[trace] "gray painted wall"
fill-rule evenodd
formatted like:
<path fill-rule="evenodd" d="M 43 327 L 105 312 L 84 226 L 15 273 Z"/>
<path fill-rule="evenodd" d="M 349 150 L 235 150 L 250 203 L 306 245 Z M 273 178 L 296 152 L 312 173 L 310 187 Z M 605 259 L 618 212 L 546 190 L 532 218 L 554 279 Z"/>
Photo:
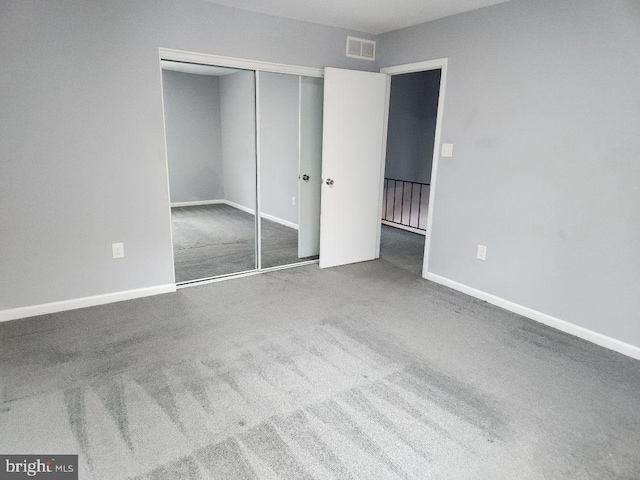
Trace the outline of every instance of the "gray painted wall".
<path fill-rule="evenodd" d="M 430 182 L 440 79 L 440 70 L 425 71 L 391 76 L 391 84 L 385 172 L 385 178 L 425 183 Z"/>
<path fill-rule="evenodd" d="M 640 347 L 640 249 L 636 248 L 640 237 L 640 134 L 640 3 L 636 0 L 563 0 L 518 0 L 379 36 L 377 50 L 381 67 L 444 57 L 449 57 L 442 142 L 455 144 L 453 158 L 440 160 L 437 174 L 430 265 L 431 272 Z M 488 246 L 487 260 L 483 262 L 474 258 L 478 242 Z"/>
<path fill-rule="evenodd" d="M 255 211 L 256 199 L 256 125 L 255 102 L 255 77 L 253 71 L 244 71 L 220 77 L 221 128 L 225 199 Z"/>
<path fill-rule="evenodd" d="M 259 82 L 260 124 L 261 212 L 293 223 L 298 225 L 298 205 L 292 205 L 292 197 L 298 197 L 298 178 L 299 160 L 298 156 L 299 138 L 299 76 L 261 72 Z"/>
<path fill-rule="evenodd" d="M 329 66 L 370 70 L 375 68 L 374 63 L 345 57 L 346 35 L 373 38 L 361 33 L 247 12 L 198 0 L 165 1 L 151 0 L 92 2 L 81 0 L 0 0 L 0 140 L 0 293 L 0 310 L 173 283 L 168 191 L 161 98 L 161 74 L 157 49 L 161 47 L 311 67 Z M 112 260 L 111 243 L 124 241 L 125 259 Z"/>
<path fill-rule="evenodd" d="M 169 173 L 170 198 L 172 203 L 182 202 L 216 200 L 224 198 L 224 187 L 222 154 L 219 82 L 218 77 L 163 70 L 162 75 L 168 165 Z"/>

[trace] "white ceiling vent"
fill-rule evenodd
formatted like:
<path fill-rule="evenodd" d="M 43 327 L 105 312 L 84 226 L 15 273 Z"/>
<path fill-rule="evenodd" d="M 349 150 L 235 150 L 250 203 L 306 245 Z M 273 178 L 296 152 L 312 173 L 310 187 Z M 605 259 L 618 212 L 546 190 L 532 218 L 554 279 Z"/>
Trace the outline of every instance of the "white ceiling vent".
<path fill-rule="evenodd" d="M 373 41 L 358 38 L 349 36 L 347 38 L 346 55 L 347 57 L 363 59 L 374 61 L 375 59 L 375 49 L 376 43 Z"/>

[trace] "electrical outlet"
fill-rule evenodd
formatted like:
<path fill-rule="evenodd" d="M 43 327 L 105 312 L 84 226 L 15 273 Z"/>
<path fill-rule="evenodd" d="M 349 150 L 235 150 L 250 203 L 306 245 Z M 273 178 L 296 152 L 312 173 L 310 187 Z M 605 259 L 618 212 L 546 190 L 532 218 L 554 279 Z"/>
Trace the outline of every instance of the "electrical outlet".
<path fill-rule="evenodd" d="M 484 261 L 485 259 L 486 261 L 487 247 L 487 246 L 479 244 L 478 243 L 477 250 L 477 258 Z"/>
<path fill-rule="evenodd" d="M 112 246 L 112 254 L 114 259 L 123 258 L 124 258 L 124 248 L 123 243 L 113 243 Z"/>
<path fill-rule="evenodd" d="M 442 144 L 441 152 L 441 156 L 444 157 L 452 157 L 453 155 L 453 144 Z"/>
<path fill-rule="evenodd" d="M 292 198 L 292 205 L 295 206 L 296 204 L 296 198 L 294 195 Z"/>

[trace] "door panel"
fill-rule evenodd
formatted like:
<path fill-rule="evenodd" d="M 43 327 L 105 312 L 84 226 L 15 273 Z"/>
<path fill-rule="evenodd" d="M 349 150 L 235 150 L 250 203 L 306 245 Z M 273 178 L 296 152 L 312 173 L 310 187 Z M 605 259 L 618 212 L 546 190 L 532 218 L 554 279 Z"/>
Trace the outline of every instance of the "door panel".
<path fill-rule="evenodd" d="M 380 227 L 382 176 L 384 157 L 388 78 L 386 74 L 326 68 L 324 86 L 322 175 L 324 182 L 322 186 L 321 209 L 320 267 L 324 268 L 374 259 L 379 255 L 378 242 Z"/>
<path fill-rule="evenodd" d="M 299 218 L 298 257 L 303 258 L 311 257 L 319 255 L 320 243 L 320 211 L 322 156 L 323 82 L 322 78 L 300 77 L 300 91 L 299 182 Z"/>

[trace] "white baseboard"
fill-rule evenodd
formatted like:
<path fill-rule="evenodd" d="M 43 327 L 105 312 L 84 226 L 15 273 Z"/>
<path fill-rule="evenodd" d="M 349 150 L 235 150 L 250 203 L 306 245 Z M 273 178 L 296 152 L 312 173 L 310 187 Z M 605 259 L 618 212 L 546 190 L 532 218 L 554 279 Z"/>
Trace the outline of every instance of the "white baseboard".
<path fill-rule="evenodd" d="M 482 291 L 476 289 L 430 272 L 426 272 L 425 278 L 487 302 L 551 327 L 638 360 L 640 360 L 640 347 L 627 343 L 563 320 Z"/>
<path fill-rule="evenodd" d="M 240 204 L 227 200 L 221 200 L 220 203 L 222 203 L 232 207 L 251 214 L 253 215 L 255 214 L 255 210 Z"/>
<path fill-rule="evenodd" d="M 401 224 L 396 223 L 387 221 L 382 219 L 381 223 L 388 226 L 404 230 L 425 236 L 426 236 L 426 231 L 422 230 L 412 227 Z"/>
<path fill-rule="evenodd" d="M 181 207 L 196 206 L 209 205 L 222 204 L 230 206 L 246 212 L 251 214 L 255 214 L 255 210 L 229 200 L 223 199 L 217 199 L 215 200 L 196 201 L 184 202 L 179 202 L 171 203 L 171 207 Z"/>
<path fill-rule="evenodd" d="M 260 217 L 288 227 L 297 230 L 299 229 L 298 225 L 292 222 L 264 213 L 261 213 Z"/>
<path fill-rule="evenodd" d="M 196 206 L 209 205 L 225 203 L 225 200 L 219 199 L 215 200 L 194 201 L 182 202 L 175 202 L 171 203 L 170 207 L 179 207 Z"/>
<path fill-rule="evenodd" d="M 175 292 L 177 287 L 173 284 L 169 284 L 150 287 L 142 288 L 74 299 L 11 309 L 0 310 L 0 322 L 70 310 L 99 305 L 167 293 Z"/>

